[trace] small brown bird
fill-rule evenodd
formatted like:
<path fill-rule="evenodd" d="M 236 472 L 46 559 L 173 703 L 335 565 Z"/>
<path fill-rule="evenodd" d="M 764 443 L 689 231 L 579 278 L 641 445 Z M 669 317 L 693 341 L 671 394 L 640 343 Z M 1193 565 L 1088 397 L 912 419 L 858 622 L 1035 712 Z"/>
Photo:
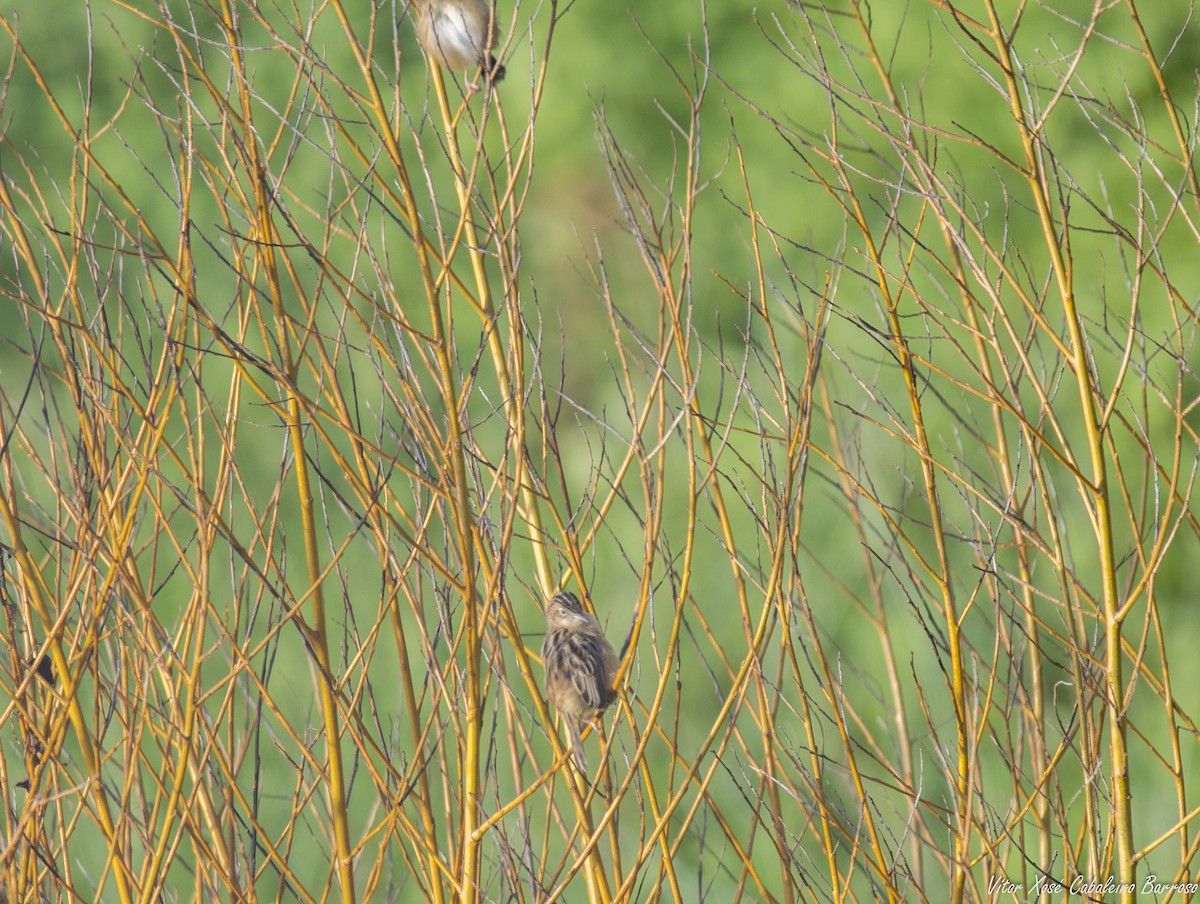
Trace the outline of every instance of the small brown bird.
<path fill-rule="evenodd" d="M 581 729 L 585 721 L 591 722 L 616 699 L 617 694 L 613 686 L 619 667 L 619 659 L 614 649 L 605 636 L 597 619 L 583 610 L 578 598 L 570 592 L 560 591 L 551 598 L 545 609 L 547 632 L 542 650 L 546 674 L 546 698 L 566 722 L 571 737 L 575 762 L 580 771 L 586 771 L 587 763 L 582 744 Z"/>
<path fill-rule="evenodd" d="M 499 64 L 492 52 L 497 40 L 498 30 L 494 9 L 484 0 L 416 0 L 418 14 L 417 29 L 418 38 L 427 55 L 445 69 L 470 71 L 481 70 L 490 83 L 501 80 L 506 72 L 505 67 Z"/>

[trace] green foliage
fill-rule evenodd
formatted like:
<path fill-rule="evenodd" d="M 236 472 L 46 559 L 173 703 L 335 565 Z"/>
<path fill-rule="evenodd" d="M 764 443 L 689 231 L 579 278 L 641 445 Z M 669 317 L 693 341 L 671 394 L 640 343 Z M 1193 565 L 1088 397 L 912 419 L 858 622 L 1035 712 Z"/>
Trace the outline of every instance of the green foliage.
<path fill-rule="evenodd" d="M 1000 878 L 1024 901 L 1039 879 L 1184 882 L 1194 873 L 1196 739 L 1188 557 L 1195 544 L 1197 222 L 1195 24 L 1186 11 L 1130 2 L 1074 12 L 1047 4 L 861 3 L 500 6 L 505 82 L 491 91 L 425 67 L 406 7 L 97 2 L 47 17 L 44 4 L 15 0 L 0 18 L 8 59 L 0 181 L 0 524 L 6 644 L 0 663 L 5 900 L 555 900 L 994 900 Z M 561 585 L 587 596 L 616 646 L 629 639 L 621 702 L 585 741 L 598 776 L 575 776 L 540 688 L 541 601 Z"/>

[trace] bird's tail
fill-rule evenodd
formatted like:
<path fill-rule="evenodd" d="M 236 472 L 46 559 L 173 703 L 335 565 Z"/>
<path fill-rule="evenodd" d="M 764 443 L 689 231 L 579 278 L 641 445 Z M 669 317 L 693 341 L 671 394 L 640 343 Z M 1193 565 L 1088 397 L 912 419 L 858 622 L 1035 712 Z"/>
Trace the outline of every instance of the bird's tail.
<path fill-rule="evenodd" d="M 506 68 L 500 64 L 495 56 L 489 56 L 487 77 L 491 83 L 503 80 L 506 74 Z"/>
<path fill-rule="evenodd" d="M 586 774 L 587 770 L 587 762 L 581 734 L 581 726 L 579 721 L 573 719 L 569 721 L 569 730 L 573 747 L 573 756 L 575 764 L 579 771 Z"/>

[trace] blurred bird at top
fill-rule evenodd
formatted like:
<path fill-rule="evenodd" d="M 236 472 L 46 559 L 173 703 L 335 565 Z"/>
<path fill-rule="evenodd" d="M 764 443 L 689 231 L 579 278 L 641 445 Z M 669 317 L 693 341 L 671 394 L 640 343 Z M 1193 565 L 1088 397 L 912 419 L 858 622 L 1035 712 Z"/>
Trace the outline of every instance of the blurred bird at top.
<path fill-rule="evenodd" d="M 472 73 L 479 69 L 490 83 L 503 79 L 506 71 L 493 54 L 498 32 L 494 8 L 485 0 L 415 0 L 418 17 L 417 26 L 418 38 L 426 54 L 444 68 Z"/>

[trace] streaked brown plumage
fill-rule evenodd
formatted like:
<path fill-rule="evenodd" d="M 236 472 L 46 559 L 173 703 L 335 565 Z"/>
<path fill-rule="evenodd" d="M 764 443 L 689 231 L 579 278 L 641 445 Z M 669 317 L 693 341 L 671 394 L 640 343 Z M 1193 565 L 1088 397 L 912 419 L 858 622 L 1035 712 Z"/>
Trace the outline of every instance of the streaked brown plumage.
<path fill-rule="evenodd" d="M 586 771 L 587 765 L 581 735 L 582 723 L 592 720 L 615 700 L 617 695 L 613 686 L 619 667 L 619 659 L 596 618 L 583 610 L 578 598 L 570 592 L 560 591 L 551 598 L 545 609 L 547 632 L 542 651 L 546 674 L 546 693 L 548 701 L 562 717 L 569 730 L 576 764 L 581 771 Z"/>
<path fill-rule="evenodd" d="M 505 70 L 492 53 L 498 33 L 494 9 L 484 0 L 417 0 L 417 36 L 426 54 L 444 68 L 472 73 L 480 69 L 490 83 L 503 79 Z"/>

